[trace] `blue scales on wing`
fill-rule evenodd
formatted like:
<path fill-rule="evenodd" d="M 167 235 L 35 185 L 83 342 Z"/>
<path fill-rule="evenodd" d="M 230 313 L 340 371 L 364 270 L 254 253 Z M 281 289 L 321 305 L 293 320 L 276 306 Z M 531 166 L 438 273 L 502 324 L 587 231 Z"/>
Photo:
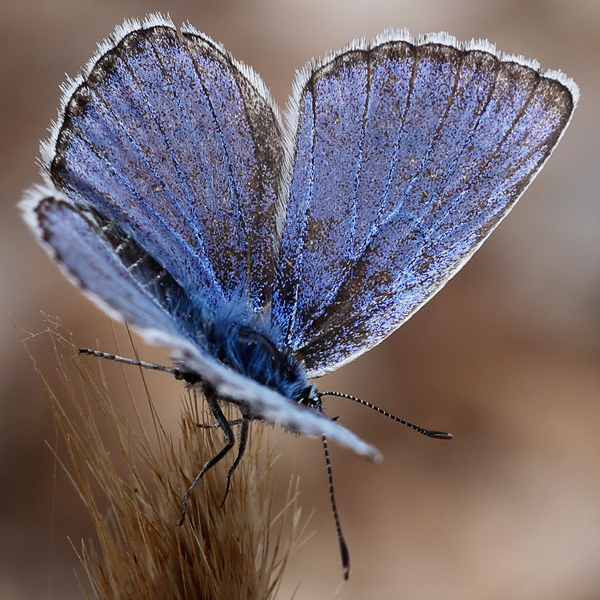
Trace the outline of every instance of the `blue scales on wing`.
<path fill-rule="evenodd" d="M 273 315 L 282 328 L 286 342 L 305 359 L 309 376 L 319 376 L 357 357 L 387 337 L 442 287 L 458 271 L 509 211 L 549 156 L 570 119 L 576 99 L 577 87 L 558 76 L 542 76 L 537 69 L 480 49 L 465 49 L 435 42 L 418 44 L 388 39 L 380 44 L 351 48 L 305 70 L 297 84 L 292 124 L 296 142 L 288 176 L 289 202 L 275 284 Z"/>
<path fill-rule="evenodd" d="M 131 32 L 101 56 L 68 100 L 49 171 L 52 184 L 78 206 L 90 210 L 107 222 L 116 222 L 141 250 L 161 259 L 161 265 L 181 287 L 190 300 L 211 309 L 229 300 L 233 294 L 244 294 L 255 311 L 270 302 L 274 258 L 273 239 L 277 215 L 278 179 L 283 153 L 281 128 L 272 103 L 223 49 L 202 34 L 178 31 L 164 24 Z"/>

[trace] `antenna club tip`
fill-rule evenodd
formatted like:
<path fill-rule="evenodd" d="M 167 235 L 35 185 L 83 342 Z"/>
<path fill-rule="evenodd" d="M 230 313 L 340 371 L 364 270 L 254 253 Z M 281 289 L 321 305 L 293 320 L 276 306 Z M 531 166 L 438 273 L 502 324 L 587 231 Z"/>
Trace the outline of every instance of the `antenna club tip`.
<path fill-rule="evenodd" d="M 350 571 L 350 556 L 348 548 L 343 538 L 339 538 L 340 547 L 342 563 L 343 571 L 343 577 L 346 582 L 349 579 Z"/>
<path fill-rule="evenodd" d="M 454 436 L 452 434 L 443 432 L 435 431 L 428 431 L 426 435 L 429 437 L 437 439 L 449 440 L 453 439 Z"/>

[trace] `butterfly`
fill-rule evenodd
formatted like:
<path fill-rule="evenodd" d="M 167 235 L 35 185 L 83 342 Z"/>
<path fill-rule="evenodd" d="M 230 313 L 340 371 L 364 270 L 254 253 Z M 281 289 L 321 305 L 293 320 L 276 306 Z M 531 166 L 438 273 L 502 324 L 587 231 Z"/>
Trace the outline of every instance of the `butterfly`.
<path fill-rule="evenodd" d="M 32 188 L 21 203 L 27 223 L 65 275 L 110 316 L 129 323 L 150 343 L 167 347 L 176 359 L 172 372 L 189 385 L 201 388 L 227 443 L 197 479 L 232 448 L 235 436 L 220 407 L 224 400 L 240 409 L 241 445 L 227 481 L 241 458 L 250 420 L 273 421 L 294 432 L 331 439 L 378 463 L 380 452 L 322 412 L 322 394 L 310 381 L 345 365 L 384 340 L 446 284 L 505 217 L 549 157 L 571 119 L 580 92 L 574 82 L 558 71 L 541 72 L 538 63 L 499 53 L 488 42 L 461 43 L 445 33 L 412 39 L 406 31 L 386 31 L 370 44 L 357 40 L 322 60 L 309 62 L 297 75 L 284 120 L 261 78 L 210 38 L 187 25 L 178 31 L 169 19 L 155 13 L 142 22 L 127 21 L 102 45 L 80 75 L 63 86 L 64 101 L 50 139 L 41 145 L 45 185 Z"/>

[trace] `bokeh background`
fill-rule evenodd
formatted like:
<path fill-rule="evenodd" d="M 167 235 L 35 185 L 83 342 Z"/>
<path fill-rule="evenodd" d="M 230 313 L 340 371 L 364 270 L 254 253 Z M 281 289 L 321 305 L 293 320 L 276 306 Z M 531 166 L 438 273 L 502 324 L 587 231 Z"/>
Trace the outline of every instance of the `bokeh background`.
<path fill-rule="evenodd" d="M 321 386 L 358 395 L 423 426 L 454 432 L 452 443 L 430 441 L 359 407 L 331 400 L 330 414 L 343 414 L 343 423 L 380 447 L 386 460 L 377 468 L 338 448 L 332 448 L 339 508 L 354 565 L 349 583 L 342 586 L 339 558 L 328 502 L 325 470 L 319 441 L 278 434 L 277 485 L 285 490 L 291 472 L 301 476 L 301 502 L 306 512 L 315 511 L 310 526 L 315 535 L 293 556 L 280 597 L 302 599 L 342 598 L 589 600 L 600 597 L 600 166 L 600 1 L 594 0 L 148 0 L 0 0 L 0 599 L 79 599 L 73 568 L 82 572 L 69 540 L 76 546 L 93 535 L 88 516 L 46 444 L 61 448 L 43 391 L 19 339 L 19 327 L 38 360 L 51 380 L 56 366 L 43 314 L 58 315 L 82 345 L 115 349 L 109 321 L 60 275 L 27 231 L 14 205 L 28 186 L 40 180 L 35 163 L 39 141 L 57 110 L 64 73 L 75 75 L 117 23 L 158 10 L 170 14 L 177 25 L 187 20 L 226 46 L 239 59 L 255 67 L 283 107 L 296 68 L 357 36 L 371 38 L 387 27 L 408 27 L 413 35 L 444 29 L 461 39 L 487 38 L 504 51 L 538 59 L 544 68 L 561 69 L 578 82 L 583 96 L 570 128 L 544 170 L 511 215 L 458 276 L 435 299 L 378 348 L 328 378 Z M 176 431 L 181 387 L 165 378 L 152 378 L 155 399 Z M 166 353 L 139 344 L 141 355 L 151 360 L 166 360 Z"/>

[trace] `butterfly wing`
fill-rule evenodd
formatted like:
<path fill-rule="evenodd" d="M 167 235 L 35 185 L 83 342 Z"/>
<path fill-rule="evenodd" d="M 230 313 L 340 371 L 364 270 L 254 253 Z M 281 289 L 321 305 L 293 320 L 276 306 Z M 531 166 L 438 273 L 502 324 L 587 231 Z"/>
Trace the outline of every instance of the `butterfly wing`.
<path fill-rule="evenodd" d="M 305 358 L 310 376 L 319 376 L 352 360 L 383 340 L 434 295 L 461 268 L 512 207 L 552 152 L 570 119 L 579 92 L 574 83 L 559 73 L 541 75 L 534 64 L 525 65 L 523 59 L 497 56 L 489 45 L 463 47 L 443 34 L 411 44 L 400 35 L 388 35 L 371 46 L 357 43 L 319 65 L 308 65 L 297 84 L 290 121 L 296 137 L 289 179 L 289 202 L 276 277 L 273 312 L 284 331 L 287 344 Z"/>
<path fill-rule="evenodd" d="M 134 251 L 134 243 L 115 228 L 103 228 L 86 212 L 51 190 L 40 188 L 30 192 L 30 197 L 26 200 L 28 220 L 44 246 L 69 277 L 99 306 L 120 320 L 125 319 L 150 342 L 168 347 L 185 366 L 209 381 L 219 396 L 239 405 L 249 406 L 254 417 L 281 424 L 285 428 L 305 435 L 318 436 L 323 434 L 375 462 L 380 462 L 381 456 L 377 449 L 363 441 L 359 437 L 322 414 L 292 401 L 219 363 L 200 349 L 190 336 L 185 322 L 176 310 L 183 293 L 151 257 L 138 248 L 136 266 L 126 265 L 114 245 L 127 247 L 130 254 Z"/>
<path fill-rule="evenodd" d="M 179 33 L 168 20 L 154 15 L 141 27 L 134 22 L 121 29 L 90 64 L 86 75 L 73 83 L 67 92 L 62 122 L 46 148 L 47 180 L 78 206 L 92 209 L 108 221 L 117 221 L 141 249 L 162 260 L 162 265 L 191 297 L 213 306 L 235 293 L 245 295 L 256 310 L 270 301 L 273 272 L 273 240 L 278 210 L 278 181 L 283 151 L 281 127 L 274 102 L 259 77 L 207 37 L 188 28 Z"/>

